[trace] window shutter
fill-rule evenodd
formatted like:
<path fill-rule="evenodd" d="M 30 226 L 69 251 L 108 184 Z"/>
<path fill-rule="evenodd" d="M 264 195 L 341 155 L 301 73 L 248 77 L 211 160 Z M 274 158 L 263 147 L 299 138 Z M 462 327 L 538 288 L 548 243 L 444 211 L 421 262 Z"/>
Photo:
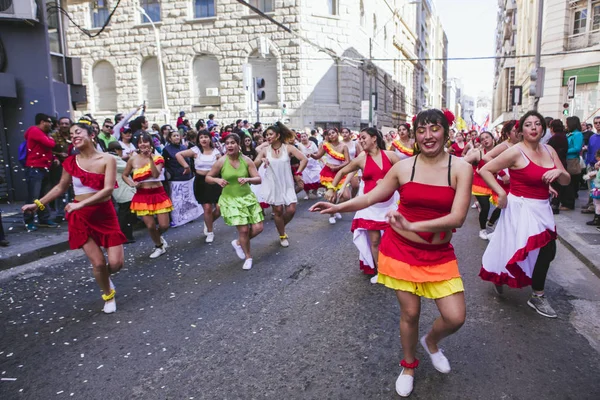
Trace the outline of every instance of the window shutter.
<path fill-rule="evenodd" d="M 111 64 L 106 61 L 101 61 L 94 66 L 92 73 L 95 109 L 97 111 L 116 111 L 117 105 L 117 97 L 115 71 Z"/>
<path fill-rule="evenodd" d="M 215 56 L 206 55 L 202 55 L 195 58 L 193 64 L 193 80 L 194 84 L 193 99 L 193 105 L 220 105 L 220 79 L 219 62 Z M 214 90 L 214 89 L 216 89 L 216 95 Z"/>
<path fill-rule="evenodd" d="M 338 87 L 338 71 L 337 66 L 331 58 L 327 60 L 318 60 L 314 63 L 315 77 L 317 81 L 314 91 L 314 102 L 317 104 L 339 104 Z"/>
<path fill-rule="evenodd" d="M 142 87 L 142 101 L 145 101 L 147 108 L 154 109 L 158 109 L 162 108 L 161 91 L 160 84 L 160 78 L 157 57 L 152 57 L 147 59 L 143 62 L 141 67 Z"/>

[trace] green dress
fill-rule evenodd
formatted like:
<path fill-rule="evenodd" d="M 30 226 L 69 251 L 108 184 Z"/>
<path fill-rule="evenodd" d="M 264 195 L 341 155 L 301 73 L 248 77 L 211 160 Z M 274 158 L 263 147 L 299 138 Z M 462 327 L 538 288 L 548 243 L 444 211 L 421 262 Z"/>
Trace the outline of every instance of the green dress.
<path fill-rule="evenodd" d="M 248 166 L 240 154 L 239 160 L 240 164 L 237 169 L 231 165 L 227 156 L 225 156 L 225 160 L 222 168 L 220 172 L 221 178 L 226 180 L 229 183 L 223 189 L 217 205 L 220 205 L 221 214 L 226 224 L 230 226 L 238 226 L 255 224 L 264 220 L 262 210 L 258 201 L 251 189 L 249 184 L 239 185 L 238 178 L 249 178 Z"/>

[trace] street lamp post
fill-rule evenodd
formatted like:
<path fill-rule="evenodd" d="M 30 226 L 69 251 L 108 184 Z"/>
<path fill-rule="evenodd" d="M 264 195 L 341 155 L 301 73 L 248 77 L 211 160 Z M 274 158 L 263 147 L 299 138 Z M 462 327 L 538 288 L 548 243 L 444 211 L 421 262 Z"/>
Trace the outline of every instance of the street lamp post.
<path fill-rule="evenodd" d="M 158 29 L 150 17 L 143 8 L 138 6 L 137 9 L 140 13 L 146 17 L 152 26 L 153 30 L 154 30 L 156 43 L 157 60 L 159 71 L 159 75 L 162 101 L 162 105 L 164 116 L 164 122 L 168 124 L 168 110 L 167 101 L 166 82 L 164 69 L 162 59 L 162 55 L 160 38 L 160 34 Z"/>

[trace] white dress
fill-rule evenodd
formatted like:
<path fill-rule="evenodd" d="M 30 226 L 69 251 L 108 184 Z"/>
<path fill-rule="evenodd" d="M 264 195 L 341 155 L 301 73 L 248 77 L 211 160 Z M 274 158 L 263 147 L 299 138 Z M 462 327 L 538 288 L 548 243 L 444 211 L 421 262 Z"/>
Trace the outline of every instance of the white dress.
<path fill-rule="evenodd" d="M 322 167 L 318 160 L 313 159 L 310 155 L 318 152 L 317 146 L 310 140 L 308 147 L 301 143 L 299 144 L 299 148 L 302 153 L 307 157 L 308 161 L 306 168 L 302 171 L 302 176 L 304 184 L 304 188 L 306 191 L 311 190 L 317 190 L 321 186 L 320 181 L 320 174 Z"/>
<path fill-rule="evenodd" d="M 263 201 L 271 205 L 289 205 L 293 203 L 297 203 L 297 198 L 295 190 L 295 186 L 290 163 L 290 158 L 286 147 L 282 148 L 281 156 L 277 158 L 273 157 L 272 146 L 266 147 L 266 157 L 269 163 L 266 168 L 263 180 L 261 186 L 261 196 Z"/>

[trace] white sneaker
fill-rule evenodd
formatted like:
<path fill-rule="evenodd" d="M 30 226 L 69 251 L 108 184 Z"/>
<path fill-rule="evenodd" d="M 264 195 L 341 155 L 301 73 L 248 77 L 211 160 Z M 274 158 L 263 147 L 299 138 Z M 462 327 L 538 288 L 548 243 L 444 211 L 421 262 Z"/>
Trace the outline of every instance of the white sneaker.
<path fill-rule="evenodd" d="M 162 255 L 166 253 L 165 247 L 163 243 L 163 246 L 159 247 L 155 247 L 154 251 L 151 253 L 150 258 L 153 259 L 157 258 Z"/>
<path fill-rule="evenodd" d="M 474 202 L 471 207 L 471 209 L 479 208 L 478 207 L 478 203 L 476 202 Z"/>
<path fill-rule="evenodd" d="M 485 229 L 479 231 L 479 237 L 483 240 L 488 240 L 488 235 Z"/>
<path fill-rule="evenodd" d="M 231 244 L 235 251 L 238 257 L 243 260 L 246 258 L 245 254 L 241 246 L 237 243 L 237 239 L 234 239 L 231 243 Z"/>
<path fill-rule="evenodd" d="M 116 302 L 114 298 L 113 299 L 105 302 L 103 310 L 104 313 L 108 314 L 116 312 Z"/>
<path fill-rule="evenodd" d="M 207 232 L 205 240 L 205 243 L 212 243 L 214 240 L 214 233 L 212 232 Z"/>
<path fill-rule="evenodd" d="M 490 240 L 491 240 L 495 232 L 486 232 L 487 239 Z"/>
<path fill-rule="evenodd" d="M 252 267 L 253 259 L 251 258 L 247 259 L 246 259 L 243 265 L 243 270 L 250 270 Z"/>
<path fill-rule="evenodd" d="M 306 194 L 303 198 L 303 200 L 309 200 L 309 196 L 307 195 Z"/>
<path fill-rule="evenodd" d="M 280 245 L 285 248 L 289 247 L 289 241 L 287 235 L 284 238 L 280 237 Z"/>
<path fill-rule="evenodd" d="M 376 284 L 378 281 L 378 276 L 377 274 L 375 275 L 374 276 L 370 278 L 370 283 L 372 284 Z"/>
<path fill-rule="evenodd" d="M 207 236 L 209 232 L 208 233 L 208 229 L 206 224 L 204 221 L 203 226 L 204 224 L 203 231 L 204 235 Z"/>
<path fill-rule="evenodd" d="M 342 219 L 342 215 L 339 213 L 335 213 L 334 217 L 341 220 Z"/>
<path fill-rule="evenodd" d="M 450 372 L 451 368 L 448 360 L 443 354 L 442 350 L 440 349 L 435 353 L 430 353 L 427 345 L 425 341 L 427 334 L 420 339 L 420 343 L 426 352 L 430 357 L 433 365 L 435 369 L 442 373 L 446 374 Z"/>
<path fill-rule="evenodd" d="M 329 219 L 329 223 L 332 224 L 336 224 L 336 218 L 334 217 L 330 217 Z"/>
<path fill-rule="evenodd" d="M 166 250 L 168 248 L 168 244 L 166 240 L 161 235 L 160 239 L 162 244 L 162 247 Z"/>
<path fill-rule="evenodd" d="M 395 384 L 397 394 L 403 397 L 408 397 L 411 393 L 413 389 L 414 383 L 414 377 L 410 375 L 403 374 L 405 368 L 403 368 L 400 375 L 398 377 Z"/>

